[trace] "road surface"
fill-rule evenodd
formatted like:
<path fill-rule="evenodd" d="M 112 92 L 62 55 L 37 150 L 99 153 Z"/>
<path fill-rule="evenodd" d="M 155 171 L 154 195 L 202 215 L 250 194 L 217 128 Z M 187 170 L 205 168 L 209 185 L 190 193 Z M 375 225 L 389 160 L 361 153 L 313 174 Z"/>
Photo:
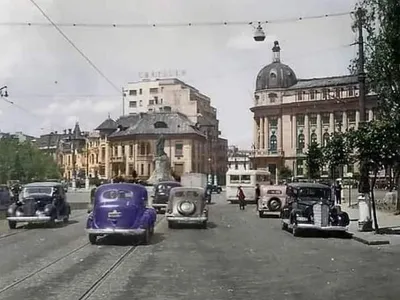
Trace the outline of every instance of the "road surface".
<path fill-rule="evenodd" d="M 0 299 L 16 300 L 25 299 L 55 300 L 96 299 L 118 300 L 135 299 L 147 300 L 210 299 L 226 300 L 231 299 L 268 300 L 300 299 L 361 299 L 366 300 L 389 299 L 400 299 L 400 246 L 389 246 L 377 248 L 369 247 L 351 240 L 322 236 L 293 237 L 290 233 L 281 230 L 279 219 L 258 217 L 253 206 L 248 205 L 245 211 L 240 211 L 237 205 L 228 204 L 222 196 L 214 195 L 214 204 L 210 206 L 210 223 L 208 229 L 183 228 L 179 229 L 168 229 L 165 220 L 160 215 L 152 245 L 133 247 L 120 241 L 105 240 L 101 245 L 87 245 L 87 237 L 84 231 L 85 211 L 74 212 L 71 223 L 63 227 L 52 229 L 35 228 L 21 231 L 11 236 L 0 236 Z"/>

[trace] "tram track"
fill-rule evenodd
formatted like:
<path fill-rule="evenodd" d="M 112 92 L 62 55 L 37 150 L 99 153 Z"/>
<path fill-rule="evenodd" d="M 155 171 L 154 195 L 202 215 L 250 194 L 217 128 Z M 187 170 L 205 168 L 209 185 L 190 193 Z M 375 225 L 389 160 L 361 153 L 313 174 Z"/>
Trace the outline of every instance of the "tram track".
<path fill-rule="evenodd" d="M 113 264 L 109 267 L 107 269 L 101 276 L 96 279 L 94 283 L 89 286 L 86 290 L 78 299 L 83 300 L 89 299 L 94 292 L 106 281 L 109 277 L 124 261 L 127 257 L 137 249 L 139 244 L 134 244 L 136 245 L 131 246 L 115 260 Z M 53 266 L 63 260 L 83 249 L 88 246 L 91 246 L 90 242 L 86 242 L 61 256 L 56 259 L 20 278 L 15 280 L 8 285 L 0 289 L 0 295 L 10 290 L 23 283 L 34 276 Z M 166 217 L 162 216 L 155 225 L 155 229 Z"/>

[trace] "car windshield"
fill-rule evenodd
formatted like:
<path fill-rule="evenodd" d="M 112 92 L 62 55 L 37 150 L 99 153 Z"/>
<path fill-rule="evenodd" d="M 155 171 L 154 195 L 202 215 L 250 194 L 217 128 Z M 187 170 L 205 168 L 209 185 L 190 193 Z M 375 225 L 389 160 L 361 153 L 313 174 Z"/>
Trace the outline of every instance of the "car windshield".
<path fill-rule="evenodd" d="M 331 198 L 331 189 L 321 188 L 303 187 L 298 190 L 298 198 L 303 199 L 317 199 L 330 200 Z"/>
<path fill-rule="evenodd" d="M 158 185 L 157 190 L 157 192 L 164 193 L 168 191 L 174 187 L 176 186 L 169 184 L 161 184 L 163 185 Z"/>
<path fill-rule="evenodd" d="M 104 192 L 103 193 L 102 195 L 104 199 L 114 201 L 112 200 L 122 199 L 133 198 L 133 193 L 132 191 L 120 190 L 108 190 Z"/>
<path fill-rule="evenodd" d="M 23 192 L 24 197 L 28 196 L 29 195 L 38 194 L 42 194 L 51 195 L 52 193 L 52 187 L 26 187 Z"/>

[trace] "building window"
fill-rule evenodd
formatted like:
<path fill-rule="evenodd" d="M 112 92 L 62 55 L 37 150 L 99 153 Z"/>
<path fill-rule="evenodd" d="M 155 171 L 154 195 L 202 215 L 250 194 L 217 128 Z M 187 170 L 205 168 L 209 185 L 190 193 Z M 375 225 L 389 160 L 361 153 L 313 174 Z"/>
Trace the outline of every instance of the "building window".
<path fill-rule="evenodd" d="M 115 146 L 114 149 L 114 156 L 118 156 L 118 146 Z"/>
<path fill-rule="evenodd" d="M 310 92 L 310 100 L 315 100 L 315 91 L 313 90 L 311 91 Z"/>
<path fill-rule="evenodd" d="M 133 156 L 133 145 L 129 145 L 129 156 Z"/>
<path fill-rule="evenodd" d="M 143 101 L 141 99 L 139 102 L 139 106 L 142 107 L 142 105 Z"/>
<path fill-rule="evenodd" d="M 341 96 L 341 91 L 338 87 L 336 90 L 336 98 L 340 98 Z"/>
<path fill-rule="evenodd" d="M 154 96 L 154 102 L 156 105 L 159 104 L 158 101 L 158 97 L 156 96 Z M 160 102 L 160 104 L 161 104 L 161 103 Z"/>
<path fill-rule="evenodd" d="M 276 102 L 277 94 L 275 93 L 270 93 L 269 95 L 268 93 L 269 100 L 270 98 L 270 103 L 274 103 Z"/>
<path fill-rule="evenodd" d="M 139 94 L 142 95 L 142 89 L 140 87 L 139 91 Z"/>
<path fill-rule="evenodd" d="M 323 125 L 328 125 L 330 122 L 330 114 L 328 113 L 323 113 L 321 116 L 321 120 Z"/>
<path fill-rule="evenodd" d="M 151 164 L 148 164 L 148 176 L 152 175 L 151 174 Z"/>
<path fill-rule="evenodd" d="M 274 134 L 270 136 L 270 151 L 273 153 L 277 152 L 277 136 Z"/>
<path fill-rule="evenodd" d="M 349 124 L 357 122 L 356 121 L 356 111 L 352 110 L 353 111 L 348 111 L 347 114 L 347 119 Z"/>
<path fill-rule="evenodd" d="M 121 152 L 122 156 L 125 156 L 125 147 L 123 144 L 121 147 Z"/>
<path fill-rule="evenodd" d="M 327 133 L 326 131 L 323 135 L 323 145 L 324 147 L 327 146 L 328 142 L 329 144 L 330 136 L 328 132 Z"/>
<path fill-rule="evenodd" d="M 297 115 L 297 126 L 304 126 L 305 119 L 304 115 Z"/>
<path fill-rule="evenodd" d="M 353 97 L 354 95 L 354 86 L 353 88 L 352 86 L 348 88 L 348 93 L 349 97 Z"/>
<path fill-rule="evenodd" d="M 149 105 L 154 105 L 154 100 L 152 99 L 153 100 L 149 100 Z"/>
<path fill-rule="evenodd" d="M 303 159 L 299 159 L 298 161 L 297 159 L 297 175 L 299 176 L 303 176 L 304 174 L 304 161 Z"/>
<path fill-rule="evenodd" d="M 141 164 L 140 170 L 140 174 L 143 175 L 144 175 L 144 164 Z"/>
<path fill-rule="evenodd" d="M 146 145 L 147 147 L 146 143 L 140 143 L 139 146 L 139 151 L 140 155 L 144 155 L 143 156 L 147 154 L 146 147 L 147 149 Z"/>
<path fill-rule="evenodd" d="M 157 94 L 158 92 L 158 88 L 150 88 L 149 90 L 150 94 Z"/>
<path fill-rule="evenodd" d="M 298 149 L 301 150 L 305 148 L 305 138 L 304 134 L 299 134 L 298 137 Z"/>
<path fill-rule="evenodd" d="M 311 114 L 309 117 L 309 121 L 310 125 L 314 126 L 317 125 L 317 115 L 315 114 Z"/>
<path fill-rule="evenodd" d="M 275 117 L 273 120 L 272 118 L 269 122 L 269 127 L 277 127 L 277 120 Z"/>
<path fill-rule="evenodd" d="M 323 92 L 323 99 L 327 99 L 328 97 L 328 90 L 327 89 L 323 89 L 322 94 Z"/>
<path fill-rule="evenodd" d="M 130 90 L 129 93 L 130 96 L 136 96 L 137 94 L 137 90 Z"/>
<path fill-rule="evenodd" d="M 154 128 L 168 128 L 167 124 L 165 122 L 159 121 L 155 123 L 154 124 Z"/>
<path fill-rule="evenodd" d="M 181 143 L 176 143 L 175 146 L 175 157 L 182 157 L 183 155 L 183 144 Z"/>
<path fill-rule="evenodd" d="M 238 163 L 236 158 L 235 161 L 235 170 L 238 170 L 239 166 L 238 168 Z"/>
<path fill-rule="evenodd" d="M 303 100 L 303 94 L 300 90 L 297 94 L 297 97 L 299 101 Z"/>
<path fill-rule="evenodd" d="M 314 132 L 313 132 L 310 137 L 311 142 L 312 144 L 316 144 L 317 142 L 317 134 Z"/>
<path fill-rule="evenodd" d="M 137 106 L 137 101 L 129 101 L 129 107 L 132 108 L 136 108 Z"/>

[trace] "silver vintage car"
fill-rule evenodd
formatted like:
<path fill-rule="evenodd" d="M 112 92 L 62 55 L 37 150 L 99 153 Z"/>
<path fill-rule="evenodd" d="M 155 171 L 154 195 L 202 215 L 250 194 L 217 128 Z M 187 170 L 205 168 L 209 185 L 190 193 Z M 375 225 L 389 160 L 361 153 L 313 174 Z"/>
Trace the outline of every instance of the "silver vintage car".
<path fill-rule="evenodd" d="M 166 214 L 166 218 L 168 222 L 168 228 L 174 228 L 174 225 L 181 224 L 196 224 L 201 225 L 202 228 L 207 228 L 208 214 L 208 210 L 206 202 L 205 192 L 206 192 L 204 188 L 196 187 L 175 187 L 170 190 L 170 192 Z"/>

